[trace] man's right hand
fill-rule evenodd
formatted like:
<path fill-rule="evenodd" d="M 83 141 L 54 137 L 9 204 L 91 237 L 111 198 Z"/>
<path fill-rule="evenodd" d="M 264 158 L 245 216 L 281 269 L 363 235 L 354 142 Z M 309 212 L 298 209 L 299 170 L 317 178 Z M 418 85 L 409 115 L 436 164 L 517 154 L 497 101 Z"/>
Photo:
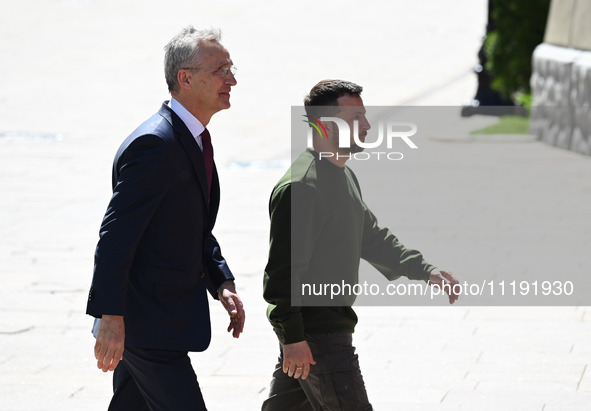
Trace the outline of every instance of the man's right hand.
<path fill-rule="evenodd" d="M 310 364 L 315 365 L 316 363 L 313 358 L 311 351 L 306 340 L 300 342 L 283 345 L 283 354 L 284 358 L 283 365 L 283 372 L 288 374 L 289 377 L 306 379 L 310 370 Z"/>
<path fill-rule="evenodd" d="M 101 321 L 94 349 L 95 358 L 97 359 L 97 367 L 104 372 L 115 370 L 118 364 L 122 359 L 124 348 L 125 332 L 124 317 L 115 315 L 103 315 Z"/>
<path fill-rule="evenodd" d="M 458 300 L 458 294 L 456 294 L 455 285 L 459 284 L 459 281 L 454 277 L 452 273 L 444 270 L 435 269 L 430 272 L 428 284 L 442 289 L 449 295 L 449 304 L 454 304 L 454 302 Z"/>

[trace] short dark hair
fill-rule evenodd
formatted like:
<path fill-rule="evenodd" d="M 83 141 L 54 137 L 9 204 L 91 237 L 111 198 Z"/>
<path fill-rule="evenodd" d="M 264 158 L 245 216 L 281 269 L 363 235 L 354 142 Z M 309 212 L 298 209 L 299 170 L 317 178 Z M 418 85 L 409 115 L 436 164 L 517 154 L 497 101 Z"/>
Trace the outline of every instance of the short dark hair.
<path fill-rule="evenodd" d="M 312 107 L 338 106 L 337 98 L 347 95 L 360 96 L 363 89 L 362 87 L 352 82 L 341 80 L 334 80 L 329 79 L 321 81 L 314 86 L 304 100 L 305 109 L 308 117 L 319 117 L 322 115 L 326 116 L 333 113 L 328 113 L 326 109 L 315 109 Z"/>

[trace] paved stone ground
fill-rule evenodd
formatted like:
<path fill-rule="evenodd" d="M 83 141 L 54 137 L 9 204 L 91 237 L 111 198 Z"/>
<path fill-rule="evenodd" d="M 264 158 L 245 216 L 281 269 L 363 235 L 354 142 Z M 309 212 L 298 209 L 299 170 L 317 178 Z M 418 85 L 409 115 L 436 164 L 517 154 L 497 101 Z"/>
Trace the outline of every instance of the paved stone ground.
<path fill-rule="evenodd" d="M 219 304 L 212 302 L 213 338 L 210 350 L 192 356 L 209 409 L 256 410 L 267 393 L 278 346 L 264 315 L 265 305 L 261 298 L 261 273 L 266 261 L 268 228 L 267 205 L 269 192 L 289 161 L 289 105 L 299 104 L 306 91 L 320 78 L 339 77 L 363 83 L 366 104 L 456 105 L 473 96 L 476 82 L 470 73 L 485 25 L 485 0 L 363 2 L 299 2 L 279 7 L 274 3 L 226 1 L 221 5 L 200 6 L 190 1 L 169 1 L 166 11 L 158 1 L 26 0 L 0 4 L 0 150 L 0 411 L 105 410 L 110 397 L 110 376 L 96 370 L 92 354 L 91 319 L 83 314 L 99 224 L 109 197 L 110 162 L 120 141 L 167 97 L 161 73 L 162 46 L 181 25 L 221 26 L 239 73 L 232 109 L 217 115 L 212 123 L 223 189 L 223 201 L 216 233 L 235 272 L 248 315 L 245 334 L 237 341 L 225 334 L 226 316 Z M 421 141 L 419 162 L 402 166 L 393 186 L 401 192 L 393 214 L 402 216 L 394 230 L 406 244 L 421 249 L 430 260 L 453 271 L 464 280 L 476 271 L 511 276 L 539 272 L 541 277 L 582 278 L 589 274 L 591 175 L 591 159 L 529 140 L 437 136 Z M 453 307 L 358 307 L 360 321 L 355 337 L 370 398 L 377 410 L 590 410 L 591 312 L 587 306 L 557 307 L 471 307 L 460 303 Z M 474 126 L 492 122 L 491 118 L 472 118 Z"/>

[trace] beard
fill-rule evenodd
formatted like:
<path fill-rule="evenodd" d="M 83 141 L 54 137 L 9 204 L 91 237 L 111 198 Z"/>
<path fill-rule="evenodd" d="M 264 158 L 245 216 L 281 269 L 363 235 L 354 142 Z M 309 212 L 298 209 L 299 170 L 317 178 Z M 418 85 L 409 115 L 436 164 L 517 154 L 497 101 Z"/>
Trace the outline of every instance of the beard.
<path fill-rule="evenodd" d="M 343 155 L 352 154 L 353 154 L 364 151 L 364 148 L 357 145 L 358 144 L 352 143 L 353 144 L 349 147 L 338 148 L 338 153 Z"/>
<path fill-rule="evenodd" d="M 340 155 L 344 155 L 353 154 L 364 151 L 365 148 L 361 147 L 353 141 L 350 143 L 350 147 L 339 147 L 339 140 L 338 135 L 331 138 L 331 141 L 336 150 Z M 364 137 L 367 135 L 367 131 L 365 131 L 358 137 Z"/>

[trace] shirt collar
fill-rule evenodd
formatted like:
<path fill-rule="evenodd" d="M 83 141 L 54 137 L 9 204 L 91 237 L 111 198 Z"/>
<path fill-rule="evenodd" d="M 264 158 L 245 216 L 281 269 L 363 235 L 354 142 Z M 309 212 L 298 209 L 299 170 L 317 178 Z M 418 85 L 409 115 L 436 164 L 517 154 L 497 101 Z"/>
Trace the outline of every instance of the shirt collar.
<path fill-rule="evenodd" d="M 179 102 L 175 99 L 171 97 L 170 106 L 173 111 L 184 123 L 192 134 L 195 139 L 202 134 L 205 128 L 199 120 L 194 116 Z"/>

